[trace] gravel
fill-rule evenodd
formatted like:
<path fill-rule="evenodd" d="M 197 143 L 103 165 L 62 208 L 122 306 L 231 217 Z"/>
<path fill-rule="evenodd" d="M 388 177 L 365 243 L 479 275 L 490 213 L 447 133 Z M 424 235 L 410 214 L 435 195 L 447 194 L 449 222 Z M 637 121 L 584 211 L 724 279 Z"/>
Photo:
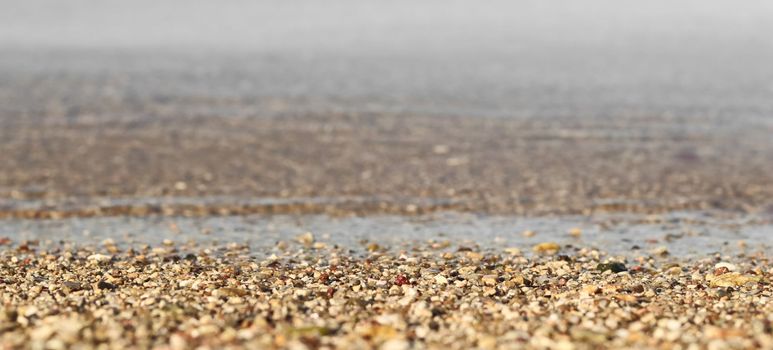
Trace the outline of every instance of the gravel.
<path fill-rule="evenodd" d="M 216 253 L 208 249 L 187 253 L 173 244 L 134 250 L 77 248 L 65 243 L 59 248 L 44 249 L 31 242 L 13 242 L 0 249 L 0 347 L 5 348 L 281 348 L 304 349 L 347 348 L 405 349 L 410 348 L 484 349 L 507 348 L 568 349 L 607 348 L 768 348 L 773 346 L 770 260 L 764 254 L 729 256 L 713 254 L 692 261 L 649 255 L 626 259 L 588 248 L 543 252 L 525 256 L 516 250 L 504 249 L 497 254 L 466 247 L 442 247 L 423 243 L 401 251 L 386 247 L 368 252 L 354 253 L 331 244 L 321 244 L 310 233 L 277 245 L 275 256 L 256 258 L 246 245 L 231 244 Z"/>

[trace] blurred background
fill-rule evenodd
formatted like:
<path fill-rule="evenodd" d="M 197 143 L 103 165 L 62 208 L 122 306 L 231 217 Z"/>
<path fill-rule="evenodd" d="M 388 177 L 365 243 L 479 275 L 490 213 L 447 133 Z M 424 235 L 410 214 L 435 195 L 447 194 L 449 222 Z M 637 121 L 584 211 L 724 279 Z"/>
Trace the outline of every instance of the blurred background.
<path fill-rule="evenodd" d="M 41 198 L 54 202 L 86 197 L 130 198 L 240 196 L 310 198 L 356 196 L 415 206 L 416 198 L 431 198 L 433 203 L 456 197 L 469 209 L 509 213 L 583 211 L 596 207 L 628 208 L 632 201 L 649 208 L 716 207 L 748 210 L 765 208 L 771 184 L 773 89 L 773 5 L 770 1 L 610 1 L 367 1 L 40 1 L 0 1 L 0 152 L 0 193 L 10 203 Z"/>
<path fill-rule="evenodd" d="M 613 113 L 671 113 L 746 116 L 760 115 L 770 110 L 769 98 L 773 90 L 773 20 L 773 5 L 766 1 L 608 1 L 495 1 L 482 5 L 473 1 L 226 1 L 76 1 L 6 1 L 0 14 L 0 44 L 4 74 L 44 71 L 128 74 L 131 80 L 94 93 L 179 97 L 205 94 L 213 97 L 262 98 L 261 113 L 283 108 L 304 109 L 332 108 L 448 114 L 477 114 L 511 116 L 599 115 Z"/>

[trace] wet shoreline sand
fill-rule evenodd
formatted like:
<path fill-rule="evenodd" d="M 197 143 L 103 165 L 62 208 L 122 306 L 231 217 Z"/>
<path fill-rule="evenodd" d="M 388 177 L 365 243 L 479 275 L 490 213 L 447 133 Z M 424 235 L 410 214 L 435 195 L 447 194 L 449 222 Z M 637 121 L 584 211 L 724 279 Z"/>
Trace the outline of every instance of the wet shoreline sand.
<path fill-rule="evenodd" d="M 74 200 L 76 208 L 61 216 L 123 215 L 146 212 L 154 214 L 165 211 L 158 205 L 141 204 L 144 198 L 199 198 L 217 197 L 298 199 L 296 204 L 276 205 L 193 205 L 168 205 L 174 214 L 199 211 L 206 215 L 221 211 L 248 214 L 274 211 L 284 213 L 350 212 L 354 214 L 401 213 L 446 210 L 515 215 L 590 214 L 597 212 L 628 212 L 653 213 L 677 210 L 723 210 L 757 213 L 770 212 L 773 184 L 771 143 L 764 141 L 769 129 L 753 123 L 724 128 L 720 124 L 682 127 L 678 120 L 663 121 L 667 128 L 657 127 L 659 118 L 588 120 L 436 117 L 342 114 L 276 117 L 209 118 L 189 120 L 87 123 L 64 125 L 48 122 L 4 126 L 0 131 L 3 171 L 0 175 L 0 196 L 5 200 L 0 211 L 4 217 L 50 217 Z M 363 198 L 364 202 L 303 203 L 303 198 L 348 198 Z M 111 205 L 110 198 L 136 200 L 135 205 Z M 39 201 L 39 207 L 18 210 L 16 203 Z"/>

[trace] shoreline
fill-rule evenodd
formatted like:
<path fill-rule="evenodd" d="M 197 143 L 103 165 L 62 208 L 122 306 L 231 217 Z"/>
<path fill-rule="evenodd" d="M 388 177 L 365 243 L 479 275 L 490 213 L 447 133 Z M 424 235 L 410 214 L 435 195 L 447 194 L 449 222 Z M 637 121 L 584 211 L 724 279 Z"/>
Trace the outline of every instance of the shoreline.
<path fill-rule="evenodd" d="M 686 211 L 647 215 L 626 213 L 582 215 L 516 216 L 444 211 L 409 215 L 382 213 L 377 215 L 279 214 L 261 214 L 222 216 L 121 216 L 75 217 L 51 219 L 6 218 L 1 220 L 0 236 L 15 242 L 34 241 L 48 248 L 58 248 L 60 240 L 73 243 L 80 247 L 98 248 L 106 241 L 115 241 L 123 250 L 148 245 L 159 245 L 166 241 L 188 246 L 191 251 L 208 247 L 215 248 L 228 244 L 247 245 L 258 258 L 278 253 L 278 248 L 298 235 L 310 232 L 327 243 L 356 252 L 366 251 L 366 245 L 372 243 L 394 251 L 432 242 L 452 247 L 461 246 L 474 247 L 484 252 L 497 252 L 504 246 L 528 251 L 529 247 L 542 241 L 551 241 L 567 247 L 597 248 L 621 256 L 632 257 L 659 249 L 668 251 L 673 257 L 683 260 L 715 252 L 732 255 L 754 252 L 773 253 L 769 240 L 769 232 L 773 231 L 773 219 L 764 216 L 714 211 Z"/>

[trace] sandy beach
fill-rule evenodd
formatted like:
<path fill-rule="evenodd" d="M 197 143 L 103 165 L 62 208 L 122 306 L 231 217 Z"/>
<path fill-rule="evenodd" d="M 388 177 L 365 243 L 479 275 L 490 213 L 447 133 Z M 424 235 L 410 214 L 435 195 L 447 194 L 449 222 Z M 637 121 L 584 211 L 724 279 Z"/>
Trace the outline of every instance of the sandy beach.
<path fill-rule="evenodd" d="M 0 349 L 711 349 L 773 349 L 772 257 L 773 245 L 773 44 L 770 38 L 773 8 L 765 1 L 737 3 L 713 0 L 627 2 L 600 0 L 578 2 L 496 1 L 485 6 L 469 1 L 232 1 L 41 1 L 5 4 L 0 21 Z"/>

